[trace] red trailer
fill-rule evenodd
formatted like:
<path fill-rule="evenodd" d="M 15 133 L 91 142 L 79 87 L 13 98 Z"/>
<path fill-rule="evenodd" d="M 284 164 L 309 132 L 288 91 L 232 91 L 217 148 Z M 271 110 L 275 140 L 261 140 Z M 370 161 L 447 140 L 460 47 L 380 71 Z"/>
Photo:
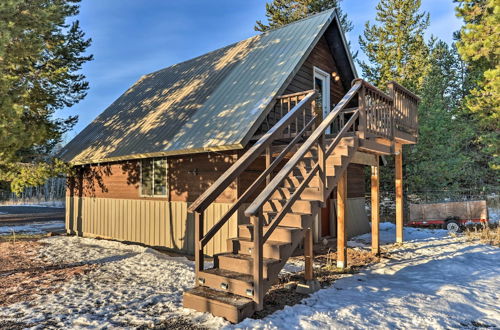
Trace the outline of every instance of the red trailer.
<path fill-rule="evenodd" d="M 439 228 L 447 229 L 452 232 L 457 232 L 466 227 L 488 223 L 488 213 L 485 199 L 480 201 L 474 201 L 452 202 L 425 204 L 410 204 L 410 220 L 406 226 L 416 227 Z"/>

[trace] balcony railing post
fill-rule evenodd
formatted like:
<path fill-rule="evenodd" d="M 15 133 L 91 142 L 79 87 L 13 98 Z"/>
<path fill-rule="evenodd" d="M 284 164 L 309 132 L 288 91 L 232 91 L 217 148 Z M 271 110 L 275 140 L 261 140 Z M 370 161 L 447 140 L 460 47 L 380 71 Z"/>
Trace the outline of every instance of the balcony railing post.
<path fill-rule="evenodd" d="M 253 272 L 254 290 L 253 299 L 256 305 L 256 310 L 262 310 L 263 308 L 264 289 L 263 280 L 263 232 L 262 209 L 258 209 L 257 215 L 251 217 L 251 221 L 253 225 L 253 248 L 252 252 L 253 258 Z"/>
<path fill-rule="evenodd" d="M 392 99 L 390 111 L 390 132 L 391 140 L 394 140 L 395 132 L 395 128 L 396 122 L 395 124 L 396 119 L 395 118 L 397 110 L 396 109 L 396 95 L 394 89 L 394 85 L 391 81 L 388 85 L 389 95 L 390 95 Z"/>
<path fill-rule="evenodd" d="M 196 211 L 195 214 L 195 273 L 196 281 L 195 285 L 197 286 L 199 285 L 198 278 L 200 272 L 203 271 L 204 263 L 204 258 L 203 247 L 201 241 L 204 235 L 203 231 L 204 225 L 204 216 L 203 211 L 200 212 Z"/>
<path fill-rule="evenodd" d="M 366 135 L 367 124 L 366 105 L 366 87 L 363 85 L 359 91 L 358 95 L 359 111 L 359 121 L 358 132 L 358 136 L 360 139 L 364 139 Z"/>

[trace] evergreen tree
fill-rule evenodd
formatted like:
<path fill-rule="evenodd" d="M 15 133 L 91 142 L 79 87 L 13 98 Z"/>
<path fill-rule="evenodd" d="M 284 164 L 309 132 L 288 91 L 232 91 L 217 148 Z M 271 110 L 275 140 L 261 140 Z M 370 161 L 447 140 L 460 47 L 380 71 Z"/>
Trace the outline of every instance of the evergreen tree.
<path fill-rule="evenodd" d="M 90 38 L 86 40 L 77 20 L 68 23 L 69 19 L 79 12 L 78 0 L 1 0 L 0 5 L 0 180 L 10 181 L 15 191 L 20 191 L 24 186 L 40 184 L 59 167 L 55 168 L 46 163 L 51 150 L 60 140 L 63 133 L 70 129 L 78 118 L 54 119 L 53 114 L 58 109 L 71 106 L 85 97 L 88 86 L 84 76 L 79 72 L 84 63 L 92 59 L 92 55 L 84 55 L 85 51 L 90 44 Z"/>
<path fill-rule="evenodd" d="M 313 14 L 318 13 L 330 9 L 335 8 L 339 14 L 340 21 L 342 28 L 345 33 L 350 32 L 353 28 L 352 22 L 348 19 L 346 14 L 342 12 L 339 4 L 341 0 L 274 0 L 271 2 L 266 4 L 266 10 L 267 24 L 257 20 L 254 30 L 262 32 L 283 26 Z"/>
<path fill-rule="evenodd" d="M 461 29 L 458 38 L 457 47 L 462 58 L 467 64 L 471 73 L 472 89 L 466 99 L 465 105 L 479 125 L 479 137 L 477 141 L 491 168 L 496 171 L 500 171 L 500 35 L 500 0 L 455 0 L 458 4 L 457 15 L 463 19 L 465 24 Z"/>
<path fill-rule="evenodd" d="M 359 62 L 365 78 L 381 88 L 385 88 L 388 81 L 393 80 L 414 91 L 421 87 L 427 67 L 428 50 L 424 38 L 424 33 L 429 24 L 429 13 L 420 12 L 421 0 L 380 0 L 376 7 L 376 18 L 377 24 L 366 23 L 364 33 L 359 39 L 360 46 L 370 62 Z"/>
<path fill-rule="evenodd" d="M 484 170 L 476 164 L 475 154 L 473 141 L 475 132 L 468 119 L 461 111 L 462 91 L 464 73 L 463 66 L 455 48 L 450 48 L 443 40 L 436 43 L 431 42 L 429 70 L 423 81 L 419 111 L 419 139 L 418 144 L 411 146 L 405 154 L 406 171 L 405 176 L 406 185 L 413 191 L 456 189 L 475 186 L 484 174 Z"/>

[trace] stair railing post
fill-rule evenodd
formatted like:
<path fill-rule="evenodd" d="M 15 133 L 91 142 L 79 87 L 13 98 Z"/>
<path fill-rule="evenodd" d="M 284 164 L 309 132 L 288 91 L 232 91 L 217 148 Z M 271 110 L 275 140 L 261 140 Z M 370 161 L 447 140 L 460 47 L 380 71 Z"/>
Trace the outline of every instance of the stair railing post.
<path fill-rule="evenodd" d="M 251 221 L 253 225 L 253 248 L 252 252 L 253 256 L 253 272 L 254 292 L 253 299 L 256 305 L 256 310 L 259 311 L 263 309 L 264 288 L 263 281 L 263 233 L 262 209 L 258 209 L 257 215 L 251 216 Z"/>
<path fill-rule="evenodd" d="M 325 148 L 326 150 L 325 143 L 325 134 L 323 133 L 318 140 L 317 148 L 318 150 L 318 161 L 320 169 L 318 172 L 318 178 L 321 201 L 323 203 L 324 203 L 326 199 L 325 192 L 327 189 L 326 185 L 327 185 L 326 178 L 327 180 L 326 173 L 326 161 Z"/>
<path fill-rule="evenodd" d="M 361 139 L 365 139 L 367 126 L 366 100 L 366 87 L 363 85 L 360 89 L 358 94 L 359 120 L 358 133 L 358 137 Z"/>
<path fill-rule="evenodd" d="M 196 211 L 195 214 L 195 282 L 196 280 L 195 286 L 200 285 L 198 280 L 200 271 L 203 271 L 204 263 L 204 258 L 203 247 L 201 241 L 203 239 L 204 217 L 203 211 L 200 212 Z"/>
<path fill-rule="evenodd" d="M 272 160 L 272 156 L 271 145 L 268 145 L 265 150 L 265 155 L 266 169 L 267 169 L 271 166 Z M 271 174 L 269 174 L 266 178 L 266 185 L 268 185 L 270 183 L 271 179 Z"/>

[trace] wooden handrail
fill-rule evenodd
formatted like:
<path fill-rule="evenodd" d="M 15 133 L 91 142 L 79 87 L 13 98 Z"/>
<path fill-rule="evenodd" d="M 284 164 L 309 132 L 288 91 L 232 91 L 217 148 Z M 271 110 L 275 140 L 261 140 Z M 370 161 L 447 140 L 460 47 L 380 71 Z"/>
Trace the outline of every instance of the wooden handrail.
<path fill-rule="evenodd" d="M 312 179 L 316 173 L 321 168 L 318 162 L 307 175 L 303 182 L 299 186 L 297 189 L 287 201 L 286 203 L 277 215 L 273 220 L 264 234 L 260 244 L 264 244 L 269 238 L 275 229 L 280 223 L 284 217 L 288 212 Z"/>
<path fill-rule="evenodd" d="M 315 90 L 308 90 L 304 91 L 288 94 L 277 96 L 275 99 L 277 100 L 289 98 L 297 96 L 302 96 L 300 95 L 308 94 L 312 92 L 315 92 Z"/>
<path fill-rule="evenodd" d="M 188 209 L 189 212 L 203 212 L 227 187 L 234 180 L 257 158 L 263 153 L 266 147 L 272 143 L 275 139 L 288 125 L 302 109 L 306 105 L 314 100 L 315 92 L 314 90 L 308 92 L 306 96 L 289 112 L 285 115 L 267 132 L 240 158 L 195 201 Z"/>
<path fill-rule="evenodd" d="M 409 96 L 413 98 L 418 101 L 422 100 L 421 99 L 419 96 L 412 92 L 411 91 L 400 84 L 394 81 L 390 81 L 388 84 L 389 86 L 391 85 L 403 92 L 407 94 Z"/>
<path fill-rule="evenodd" d="M 245 211 L 245 215 L 250 217 L 252 216 L 256 216 L 264 203 L 269 199 L 274 192 L 286 178 L 292 170 L 296 167 L 298 163 L 313 146 L 321 136 L 323 136 L 326 129 L 332 124 L 335 119 L 353 98 L 355 94 L 359 91 L 363 84 L 363 81 L 355 81 L 353 85 L 349 91 L 321 123 L 317 128 L 285 165 L 254 201 Z"/>
<path fill-rule="evenodd" d="M 312 127 L 316 120 L 316 116 L 314 116 L 308 123 L 281 152 L 267 168 L 259 176 L 245 192 L 240 197 L 212 228 L 207 232 L 201 240 L 201 247 L 203 248 L 223 226 L 230 218 L 248 198 L 264 182 L 266 178 L 284 158 L 297 143 L 306 132 Z"/>

